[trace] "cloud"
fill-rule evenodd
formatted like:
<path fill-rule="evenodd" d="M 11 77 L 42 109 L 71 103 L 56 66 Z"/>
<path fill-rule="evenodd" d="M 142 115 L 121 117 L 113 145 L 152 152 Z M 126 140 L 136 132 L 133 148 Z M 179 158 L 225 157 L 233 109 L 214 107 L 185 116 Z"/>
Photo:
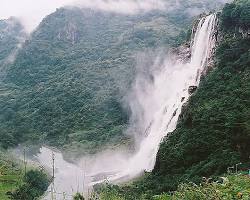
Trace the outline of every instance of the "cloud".
<path fill-rule="evenodd" d="M 4 19 L 8 18 L 12 16 L 18 17 L 24 24 L 27 31 L 30 32 L 40 23 L 45 16 L 53 12 L 58 8 L 68 5 L 79 6 L 84 8 L 88 8 L 120 13 L 127 14 L 134 14 L 140 12 L 146 12 L 152 10 L 159 9 L 163 9 L 165 4 L 162 0 L 34 0 L 21 0 L 23 1 L 17 0 L 0 0 L 0 19 Z"/>
<path fill-rule="evenodd" d="M 76 5 L 86 8 L 97 9 L 106 11 L 119 13 L 126 14 L 136 14 L 139 12 L 147 12 L 153 10 L 160 10 L 165 8 L 166 4 L 161 0 L 82 0 L 76 2 Z"/>
<path fill-rule="evenodd" d="M 55 11 L 57 9 L 56 8 L 64 6 L 73 2 L 73 0 L 20 0 L 0 0 L 0 19 L 4 19 L 8 18 L 12 16 L 18 17 L 23 23 L 28 32 L 32 31 L 41 21 L 45 16 Z"/>
<path fill-rule="evenodd" d="M 162 0 L 0 0 L 0 19 L 4 19 L 13 16 L 18 17 L 23 23 L 27 31 L 30 32 L 40 23 L 45 16 L 53 12 L 58 8 L 68 5 L 73 6 L 79 6 L 83 8 L 97 9 L 110 12 L 114 12 L 124 14 L 135 14 L 143 12 L 147 12 L 153 10 L 161 10 L 166 9 L 168 10 L 177 6 L 177 7 L 182 5 L 182 1 L 178 0 L 174 1 Z M 224 3 L 232 0 L 215 0 L 211 5 L 218 3 Z M 190 13 L 195 14 L 199 13 L 200 10 L 196 8 L 189 10 Z"/>

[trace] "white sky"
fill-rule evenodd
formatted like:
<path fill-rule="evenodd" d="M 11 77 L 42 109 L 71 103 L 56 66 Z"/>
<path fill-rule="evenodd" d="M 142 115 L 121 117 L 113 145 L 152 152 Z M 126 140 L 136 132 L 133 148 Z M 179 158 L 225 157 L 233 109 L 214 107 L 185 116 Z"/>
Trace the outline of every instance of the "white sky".
<path fill-rule="evenodd" d="M 161 9 L 164 7 L 164 3 L 160 0 L 0 0 L 0 19 L 6 19 L 12 16 L 18 17 L 22 21 L 26 28 L 29 32 L 33 30 L 41 21 L 45 16 L 53 12 L 58 8 L 70 4 L 80 5 L 81 7 L 85 7 L 104 10 L 108 11 L 126 13 L 134 13 L 140 11 L 147 11 L 153 9 Z"/>
<path fill-rule="evenodd" d="M 42 19 L 42 18 L 56 10 L 56 8 L 61 7 L 65 5 L 74 1 L 75 0 L 0 0 L 0 19 L 5 19 L 10 17 L 11 16 L 15 16 L 21 18 L 21 19 L 25 25 L 28 31 L 30 31 L 39 24 L 39 23 Z"/>

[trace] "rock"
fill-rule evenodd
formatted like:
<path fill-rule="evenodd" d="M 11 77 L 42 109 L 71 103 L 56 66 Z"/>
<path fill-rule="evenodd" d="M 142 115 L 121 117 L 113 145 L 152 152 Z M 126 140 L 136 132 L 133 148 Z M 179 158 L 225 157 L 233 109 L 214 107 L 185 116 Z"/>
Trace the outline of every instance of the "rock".
<path fill-rule="evenodd" d="M 191 55 L 190 44 L 186 43 L 187 44 L 184 44 L 178 47 L 171 50 L 171 52 L 174 56 L 174 59 L 180 61 L 184 63 L 186 63 L 190 61 Z"/>
<path fill-rule="evenodd" d="M 173 117 L 175 117 L 178 109 L 176 109 L 173 114 Z"/>
<path fill-rule="evenodd" d="M 182 103 L 185 99 L 185 97 L 182 97 L 181 100 Z"/>
<path fill-rule="evenodd" d="M 188 107 L 188 102 L 187 102 L 183 104 L 181 110 L 181 112 L 179 116 L 179 120 L 182 120 L 183 119 Z"/>
<path fill-rule="evenodd" d="M 69 41 L 73 44 L 76 44 L 80 39 L 80 35 L 77 25 L 76 25 L 72 23 L 68 23 L 68 25 L 67 23 L 63 29 L 59 31 L 58 36 L 57 36 L 59 40 L 65 40 Z"/>
<path fill-rule="evenodd" d="M 189 86 L 188 91 L 189 95 L 193 94 L 197 89 L 197 86 Z"/>

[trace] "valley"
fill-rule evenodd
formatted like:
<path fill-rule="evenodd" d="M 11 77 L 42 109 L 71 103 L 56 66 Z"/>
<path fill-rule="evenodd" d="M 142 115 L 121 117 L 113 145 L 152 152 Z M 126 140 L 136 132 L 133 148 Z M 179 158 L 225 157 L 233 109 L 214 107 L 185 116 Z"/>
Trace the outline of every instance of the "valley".
<path fill-rule="evenodd" d="M 33 199 L 44 194 L 42 199 L 71 199 L 77 194 L 76 199 L 81 199 L 82 192 L 87 199 L 97 198 L 101 200 L 112 199 L 116 200 L 153 199 L 192 199 L 186 191 L 190 187 L 192 191 L 200 190 L 215 189 L 210 184 L 200 188 L 193 187 L 188 183 L 203 184 L 203 177 L 211 177 L 214 181 L 226 173 L 228 167 L 240 163 L 240 170 L 246 171 L 249 166 L 249 148 L 250 144 L 249 113 L 249 50 L 250 4 L 249 0 L 236 0 L 230 3 L 223 1 L 169 1 L 164 8 L 137 13 L 123 13 L 79 6 L 66 6 L 45 17 L 32 33 L 27 34 L 18 19 L 0 20 L 0 146 L 4 156 L 0 161 L 10 163 L 7 176 L 3 176 L 0 182 L 2 189 L 0 195 L 7 199 L 6 192 L 11 199 Z M 12 149 L 25 150 L 27 158 L 16 153 L 17 160 L 10 161 L 9 156 L 14 154 Z M 18 158 L 29 163 L 35 162 L 35 168 L 29 165 L 28 176 L 23 171 L 24 165 L 18 161 Z M 242 190 L 247 199 L 247 180 L 242 180 Z M 13 177 L 9 186 L 2 181 L 8 176 Z M 235 195 L 230 193 L 227 199 L 233 199 Z M 231 180 L 235 181 L 234 176 L 225 175 Z M 222 189 L 219 184 L 214 187 Z"/>

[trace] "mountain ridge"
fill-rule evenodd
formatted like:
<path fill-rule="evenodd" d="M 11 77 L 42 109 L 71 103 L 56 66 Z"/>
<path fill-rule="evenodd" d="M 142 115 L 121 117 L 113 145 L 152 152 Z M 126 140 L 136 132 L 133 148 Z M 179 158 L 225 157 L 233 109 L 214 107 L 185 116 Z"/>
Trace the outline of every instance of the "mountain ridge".
<path fill-rule="evenodd" d="M 49 144 L 59 146 L 80 154 L 91 149 L 97 149 L 108 143 L 110 145 L 128 140 L 127 136 L 122 134 L 128 124 L 128 114 L 122 107 L 122 100 L 132 81 L 135 73 L 136 59 L 136 54 L 141 51 L 145 51 L 165 46 L 175 45 L 186 38 L 185 28 L 187 27 L 186 22 L 191 21 L 192 17 L 187 14 L 186 21 L 182 21 L 177 16 L 178 10 L 175 15 L 162 12 L 152 12 L 135 15 L 122 15 L 113 13 L 74 8 L 60 8 L 44 19 L 38 27 L 24 43 L 17 55 L 14 63 L 9 66 L 4 83 L 9 86 L 8 95 L 1 100 L 2 107 L 0 120 L 2 126 L 0 135 L 8 135 L 11 139 L 12 146 L 25 141 L 50 141 Z M 78 152 L 79 148 L 83 150 Z"/>

